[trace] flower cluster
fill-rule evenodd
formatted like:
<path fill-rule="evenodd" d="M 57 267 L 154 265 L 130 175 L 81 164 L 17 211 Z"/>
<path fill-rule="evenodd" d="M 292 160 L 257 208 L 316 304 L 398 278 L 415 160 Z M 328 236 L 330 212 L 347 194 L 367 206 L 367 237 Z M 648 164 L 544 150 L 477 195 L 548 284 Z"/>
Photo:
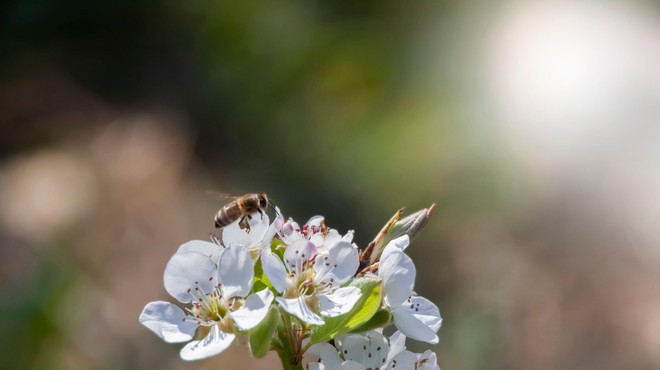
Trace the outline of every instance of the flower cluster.
<path fill-rule="evenodd" d="M 223 228 L 221 238 L 212 238 L 214 242 L 192 241 L 181 245 L 165 268 L 164 287 L 180 304 L 158 301 L 147 304 L 139 318 L 141 323 L 168 343 L 186 343 L 179 353 L 184 360 L 203 359 L 220 353 L 226 349 L 238 335 L 246 335 L 253 356 L 262 357 L 270 350 L 278 351 L 284 369 L 302 369 L 303 356 L 309 369 L 438 369 L 434 352 L 416 354 L 405 350 L 405 337 L 434 344 L 438 342 L 437 332 L 442 321 L 438 308 L 430 301 L 413 293 L 416 271 L 413 262 L 404 252 L 412 236 L 423 227 L 433 211 L 433 206 L 402 219 L 399 211 L 362 253 L 353 241 L 353 231 L 342 235 L 336 230 L 327 227 L 322 216 L 315 216 L 302 226 L 290 219 L 285 222 L 278 208 L 275 220 L 271 223 L 267 214 L 256 213 L 248 218 L 249 227 L 242 227 L 238 221 Z M 381 333 L 381 329 L 391 323 L 399 330 L 388 340 Z M 318 361 L 308 359 L 316 355 Z"/>

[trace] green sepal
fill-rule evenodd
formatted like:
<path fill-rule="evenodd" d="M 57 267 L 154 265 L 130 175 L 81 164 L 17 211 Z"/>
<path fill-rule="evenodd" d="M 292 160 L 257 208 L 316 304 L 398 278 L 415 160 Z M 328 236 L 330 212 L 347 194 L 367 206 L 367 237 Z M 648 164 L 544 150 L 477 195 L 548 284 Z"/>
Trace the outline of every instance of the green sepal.
<path fill-rule="evenodd" d="M 257 326 L 248 332 L 248 336 L 251 352 L 254 357 L 259 358 L 264 357 L 270 349 L 270 344 L 279 324 L 279 316 L 277 308 L 275 306 L 271 306 L 267 315 Z"/>
<path fill-rule="evenodd" d="M 336 317 L 328 318 L 324 318 L 325 322 L 324 325 L 313 327 L 310 339 L 312 343 L 326 342 L 339 334 L 345 333 L 357 327 L 370 320 L 377 311 L 381 304 L 381 286 L 380 281 L 372 278 L 356 278 L 347 286 L 354 286 L 359 288 L 362 294 L 354 306 L 352 310 L 345 314 Z"/>
<path fill-rule="evenodd" d="M 357 333 L 364 332 L 375 329 L 384 327 L 388 325 L 391 321 L 392 317 L 389 311 L 384 309 L 380 309 L 367 321 L 361 325 L 349 331 L 352 333 Z"/>

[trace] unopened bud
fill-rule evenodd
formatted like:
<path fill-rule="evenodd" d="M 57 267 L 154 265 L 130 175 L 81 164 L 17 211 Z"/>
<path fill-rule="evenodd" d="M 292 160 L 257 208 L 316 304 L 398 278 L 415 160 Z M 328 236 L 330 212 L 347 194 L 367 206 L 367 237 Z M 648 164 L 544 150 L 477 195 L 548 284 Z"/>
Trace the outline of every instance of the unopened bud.
<path fill-rule="evenodd" d="M 433 204 L 428 208 L 423 209 L 405 217 L 394 224 L 390 231 L 389 240 L 392 240 L 407 234 L 411 239 L 420 231 L 424 228 L 436 208 L 436 204 Z"/>
<path fill-rule="evenodd" d="M 435 203 L 428 207 L 416 212 L 401 219 L 403 209 L 398 210 L 390 220 L 388 221 L 375 238 L 360 255 L 361 269 L 368 267 L 378 261 L 387 243 L 396 238 L 407 234 L 411 239 L 420 231 L 425 227 L 436 207 Z"/>

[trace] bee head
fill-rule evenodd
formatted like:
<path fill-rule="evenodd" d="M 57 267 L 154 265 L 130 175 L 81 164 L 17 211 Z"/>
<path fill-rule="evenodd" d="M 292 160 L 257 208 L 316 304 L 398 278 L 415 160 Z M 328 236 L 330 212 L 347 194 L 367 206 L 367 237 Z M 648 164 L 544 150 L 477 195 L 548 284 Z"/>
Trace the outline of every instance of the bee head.
<path fill-rule="evenodd" d="M 264 193 L 259 193 L 258 195 L 259 207 L 262 208 L 262 209 L 267 207 L 269 203 L 269 201 L 267 195 Z"/>

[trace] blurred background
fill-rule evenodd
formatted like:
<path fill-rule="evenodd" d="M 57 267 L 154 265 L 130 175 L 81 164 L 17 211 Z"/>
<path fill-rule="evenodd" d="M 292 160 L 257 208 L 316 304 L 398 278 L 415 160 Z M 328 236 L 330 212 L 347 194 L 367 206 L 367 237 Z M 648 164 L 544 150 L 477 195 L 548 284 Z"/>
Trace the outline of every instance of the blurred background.
<path fill-rule="evenodd" d="M 224 201 L 206 196 L 208 190 L 232 193 L 266 191 L 287 216 L 303 222 L 316 213 L 325 215 L 328 224 L 342 232 L 355 228 L 357 244 L 363 248 L 400 206 L 411 212 L 436 202 L 439 209 L 409 250 L 418 268 L 416 291 L 437 303 L 445 320 L 436 349 L 442 369 L 658 369 L 660 360 L 660 12 L 656 2 L 386 1 L 171 1 L 60 1 L 8 0 L 0 9 L 0 369 L 259 369 L 280 367 L 274 356 L 248 361 L 245 345 L 235 344 L 224 354 L 202 362 L 185 363 L 177 357 L 180 345 L 167 345 L 138 323 L 138 316 L 147 301 L 170 300 L 161 283 L 164 265 L 179 245 L 191 239 L 207 239 L 213 216 Z M 410 349 L 421 350 L 427 346 L 409 341 Z"/>

